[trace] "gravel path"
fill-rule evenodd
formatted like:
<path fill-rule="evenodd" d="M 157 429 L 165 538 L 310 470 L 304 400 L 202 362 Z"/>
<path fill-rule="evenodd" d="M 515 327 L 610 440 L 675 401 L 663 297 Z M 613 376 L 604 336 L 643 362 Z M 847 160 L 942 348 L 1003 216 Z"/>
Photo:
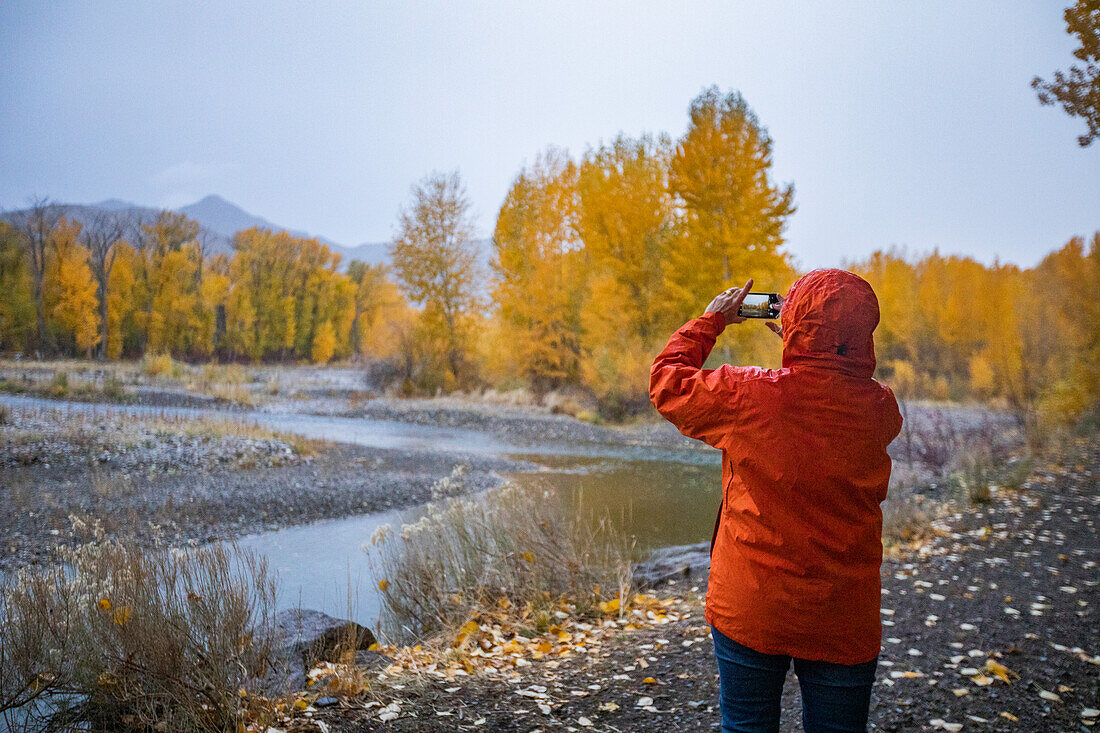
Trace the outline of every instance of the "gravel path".
<path fill-rule="evenodd" d="M 1020 492 L 998 491 L 988 504 L 966 509 L 937 522 L 932 539 L 883 565 L 883 644 L 871 720 L 872 731 L 1086 731 L 1092 729 L 1100 703 L 1100 616 L 1097 612 L 1100 552 L 1100 485 L 1100 438 L 1068 445 L 1061 456 L 1037 467 Z M 659 587 L 659 597 L 675 597 L 676 621 L 622 633 L 588 652 L 535 660 L 497 678 L 455 676 L 377 688 L 368 708 L 358 701 L 318 713 L 333 731 L 517 731 L 566 730 L 676 732 L 718 729 L 716 666 L 699 599 L 705 588 L 682 580 Z M 800 731 L 797 685 L 792 675 L 784 692 L 784 731 Z M 382 723 L 379 710 L 397 711 L 396 718 Z M 300 719 L 295 730 L 317 730 L 313 724 Z"/>

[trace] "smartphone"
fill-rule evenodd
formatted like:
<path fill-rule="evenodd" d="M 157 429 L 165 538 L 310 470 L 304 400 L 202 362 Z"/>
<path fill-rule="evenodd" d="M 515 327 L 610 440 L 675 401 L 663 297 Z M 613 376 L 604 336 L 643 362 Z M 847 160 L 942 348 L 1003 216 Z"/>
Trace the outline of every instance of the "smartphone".
<path fill-rule="evenodd" d="M 779 317 L 780 311 L 780 299 L 778 293 L 754 293 L 750 292 L 745 297 L 740 307 L 738 315 L 744 318 L 751 318 L 774 319 Z"/>

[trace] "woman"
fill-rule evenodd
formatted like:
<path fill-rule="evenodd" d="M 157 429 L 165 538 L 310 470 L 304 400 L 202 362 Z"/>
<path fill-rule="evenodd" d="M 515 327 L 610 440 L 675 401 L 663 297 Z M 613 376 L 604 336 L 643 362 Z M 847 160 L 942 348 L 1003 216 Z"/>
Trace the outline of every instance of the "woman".
<path fill-rule="evenodd" d="M 650 397 L 657 410 L 684 434 L 707 443 L 723 452 L 723 496 L 712 543 L 706 618 L 711 625 L 719 671 L 722 731 L 779 731 L 782 684 L 792 661 L 801 687 L 805 731 L 865 731 L 880 642 L 881 501 L 885 498 L 892 465 L 885 449 L 900 431 L 902 419 L 892 392 L 872 378 L 875 362 L 872 334 L 879 320 L 878 301 L 869 284 L 850 272 L 828 269 L 814 271 L 797 280 L 781 304 L 780 325 L 767 323 L 783 340 L 782 370 L 724 365 L 715 370 L 701 369 L 719 335 L 727 325 L 745 321 L 736 314 L 753 281 L 718 295 L 701 316 L 680 327 L 651 367 Z"/>

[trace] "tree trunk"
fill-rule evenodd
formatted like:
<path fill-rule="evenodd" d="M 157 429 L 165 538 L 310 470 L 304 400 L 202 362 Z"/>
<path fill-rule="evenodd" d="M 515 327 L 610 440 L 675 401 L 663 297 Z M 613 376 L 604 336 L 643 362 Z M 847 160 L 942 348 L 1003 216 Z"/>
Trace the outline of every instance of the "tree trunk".
<path fill-rule="evenodd" d="M 98 350 L 100 360 L 106 360 L 107 356 L 106 352 L 108 336 L 108 306 L 106 298 L 107 294 L 107 285 L 104 278 L 97 278 L 97 295 L 99 300 L 100 320 L 100 332 L 101 336 Z"/>

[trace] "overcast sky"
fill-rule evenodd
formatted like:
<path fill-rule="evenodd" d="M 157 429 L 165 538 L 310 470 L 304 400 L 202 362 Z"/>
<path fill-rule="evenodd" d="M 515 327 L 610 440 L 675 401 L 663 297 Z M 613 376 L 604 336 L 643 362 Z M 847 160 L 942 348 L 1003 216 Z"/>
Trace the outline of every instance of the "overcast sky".
<path fill-rule="evenodd" d="M 833 265 L 895 244 L 916 252 L 939 250 L 1030 265 L 1074 235 L 1100 230 L 1100 143 L 1083 150 L 1075 143 L 1085 124 L 1038 103 L 1028 81 L 1071 63 L 1072 43 L 1060 14 L 1064 2 L 801 2 L 705 3 L 581 2 L 436 3 L 5 2 L 0 5 L 0 208 L 19 208 L 35 193 L 66 202 L 90 202 L 115 197 L 146 205 L 177 207 L 214 192 L 273 222 L 349 244 L 388 239 L 410 184 L 434 170 L 459 169 L 468 187 L 482 235 L 488 236 L 511 178 L 550 143 L 577 153 L 622 131 L 683 133 L 689 101 L 706 85 L 740 90 L 773 136 L 775 179 L 795 183 L 797 208 L 788 229 L 789 245 L 803 267 Z"/>

